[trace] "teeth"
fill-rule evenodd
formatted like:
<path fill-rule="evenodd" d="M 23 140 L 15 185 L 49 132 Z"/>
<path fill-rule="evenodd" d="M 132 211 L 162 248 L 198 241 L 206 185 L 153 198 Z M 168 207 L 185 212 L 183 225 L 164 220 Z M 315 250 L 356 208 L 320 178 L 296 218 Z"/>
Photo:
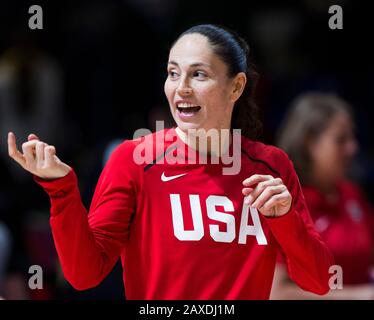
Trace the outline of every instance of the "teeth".
<path fill-rule="evenodd" d="M 186 108 L 193 107 L 197 107 L 197 105 L 195 105 L 188 103 L 179 103 L 178 106 L 180 108 Z"/>

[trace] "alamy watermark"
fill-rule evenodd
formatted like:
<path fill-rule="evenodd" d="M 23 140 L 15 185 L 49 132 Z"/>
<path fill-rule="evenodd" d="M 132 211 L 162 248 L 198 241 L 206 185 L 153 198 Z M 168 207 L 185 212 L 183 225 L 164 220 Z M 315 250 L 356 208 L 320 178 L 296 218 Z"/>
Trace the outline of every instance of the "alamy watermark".
<path fill-rule="evenodd" d="M 333 274 L 332 275 L 329 279 L 329 288 L 332 290 L 342 290 L 343 288 L 343 270 L 341 266 L 339 265 L 331 265 L 329 269 L 329 274 Z"/>
<path fill-rule="evenodd" d="M 328 24 L 329 28 L 333 30 L 338 29 L 343 29 L 343 10 L 341 6 L 339 5 L 331 5 L 328 10 L 328 13 L 332 15 L 331 16 L 328 21 Z M 29 19 L 28 24 L 30 29 L 34 30 L 39 29 L 43 29 L 43 11 L 41 6 L 39 5 L 33 5 L 29 7 L 28 14 L 32 14 Z"/>
<path fill-rule="evenodd" d="M 39 289 L 43 289 L 43 271 L 41 266 L 39 265 L 31 265 L 29 268 L 28 273 L 31 274 L 30 279 L 29 277 L 28 285 L 31 290 Z"/>
<path fill-rule="evenodd" d="M 38 29 L 43 29 L 43 11 L 40 5 L 33 5 L 29 7 L 28 13 L 33 15 L 29 18 L 28 24 L 29 28 L 33 30 Z"/>
<path fill-rule="evenodd" d="M 175 152 L 170 152 L 165 155 L 165 143 L 172 143 L 176 141 L 178 135 L 175 130 L 164 130 L 164 121 L 156 121 L 156 133 L 154 138 L 151 131 L 145 128 L 139 129 L 134 132 L 133 139 L 141 141 L 135 148 L 133 154 L 133 159 L 136 164 L 140 165 L 153 163 L 157 158 L 157 164 L 217 164 L 221 162 L 223 164 L 222 175 L 234 175 L 239 173 L 241 168 L 241 129 L 217 129 L 213 128 L 208 130 L 200 129 L 188 129 L 184 134 L 190 145 L 195 146 L 192 148 L 175 148 Z"/>
<path fill-rule="evenodd" d="M 343 10 L 341 6 L 337 5 L 333 5 L 329 7 L 328 13 L 333 15 L 329 18 L 328 24 L 330 29 L 334 30 L 337 29 L 343 29 Z"/>

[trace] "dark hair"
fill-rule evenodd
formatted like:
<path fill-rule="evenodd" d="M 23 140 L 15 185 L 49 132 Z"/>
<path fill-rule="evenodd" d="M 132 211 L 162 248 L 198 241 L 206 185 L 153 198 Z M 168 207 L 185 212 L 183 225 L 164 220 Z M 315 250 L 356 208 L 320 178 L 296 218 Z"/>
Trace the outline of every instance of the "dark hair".
<path fill-rule="evenodd" d="M 243 135 L 251 139 L 256 139 L 260 133 L 262 127 L 258 113 L 258 108 L 254 101 L 254 91 L 257 78 L 257 74 L 254 69 L 254 65 L 250 62 L 249 55 L 250 51 L 247 42 L 235 32 L 219 26 L 210 24 L 203 24 L 194 26 L 180 34 L 172 46 L 183 36 L 189 34 L 197 33 L 207 37 L 208 41 L 212 47 L 214 53 L 221 58 L 228 68 L 229 77 L 235 77 L 239 72 L 245 72 L 247 79 L 246 85 L 240 97 L 236 102 L 234 108 L 231 121 L 231 129 L 241 129 Z"/>
<path fill-rule="evenodd" d="M 316 92 L 308 92 L 296 97 L 286 115 L 284 120 L 279 129 L 278 134 L 277 145 L 285 151 L 293 162 L 301 182 L 304 184 L 313 184 L 311 173 L 312 160 L 309 153 L 308 147 L 309 143 L 317 139 L 327 128 L 334 116 L 341 112 L 344 112 L 352 116 L 351 108 L 346 102 L 335 94 Z"/>

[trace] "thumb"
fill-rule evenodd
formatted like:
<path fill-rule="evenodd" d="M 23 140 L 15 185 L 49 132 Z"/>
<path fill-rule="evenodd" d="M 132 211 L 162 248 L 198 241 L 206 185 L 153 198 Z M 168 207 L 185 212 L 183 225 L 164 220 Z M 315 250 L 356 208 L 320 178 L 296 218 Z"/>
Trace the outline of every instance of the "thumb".
<path fill-rule="evenodd" d="M 36 135 L 32 133 L 33 134 L 29 134 L 28 137 L 28 141 L 35 140 L 40 140 L 37 135 Z"/>

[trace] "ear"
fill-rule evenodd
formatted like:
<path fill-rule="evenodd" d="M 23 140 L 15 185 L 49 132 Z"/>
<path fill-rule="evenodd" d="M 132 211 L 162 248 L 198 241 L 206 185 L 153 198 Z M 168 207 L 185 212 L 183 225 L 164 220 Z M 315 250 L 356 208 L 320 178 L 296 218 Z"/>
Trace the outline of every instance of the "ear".
<path fill-rule="evenodd" d="M 247 80 L 246 74 L 243 72 L 239 72 L 232 81 L 232 89 L 230 93 L 230 102 L 231 100 L 234 104 L 237 101 L 243 92 L 246 84 Z"/>

